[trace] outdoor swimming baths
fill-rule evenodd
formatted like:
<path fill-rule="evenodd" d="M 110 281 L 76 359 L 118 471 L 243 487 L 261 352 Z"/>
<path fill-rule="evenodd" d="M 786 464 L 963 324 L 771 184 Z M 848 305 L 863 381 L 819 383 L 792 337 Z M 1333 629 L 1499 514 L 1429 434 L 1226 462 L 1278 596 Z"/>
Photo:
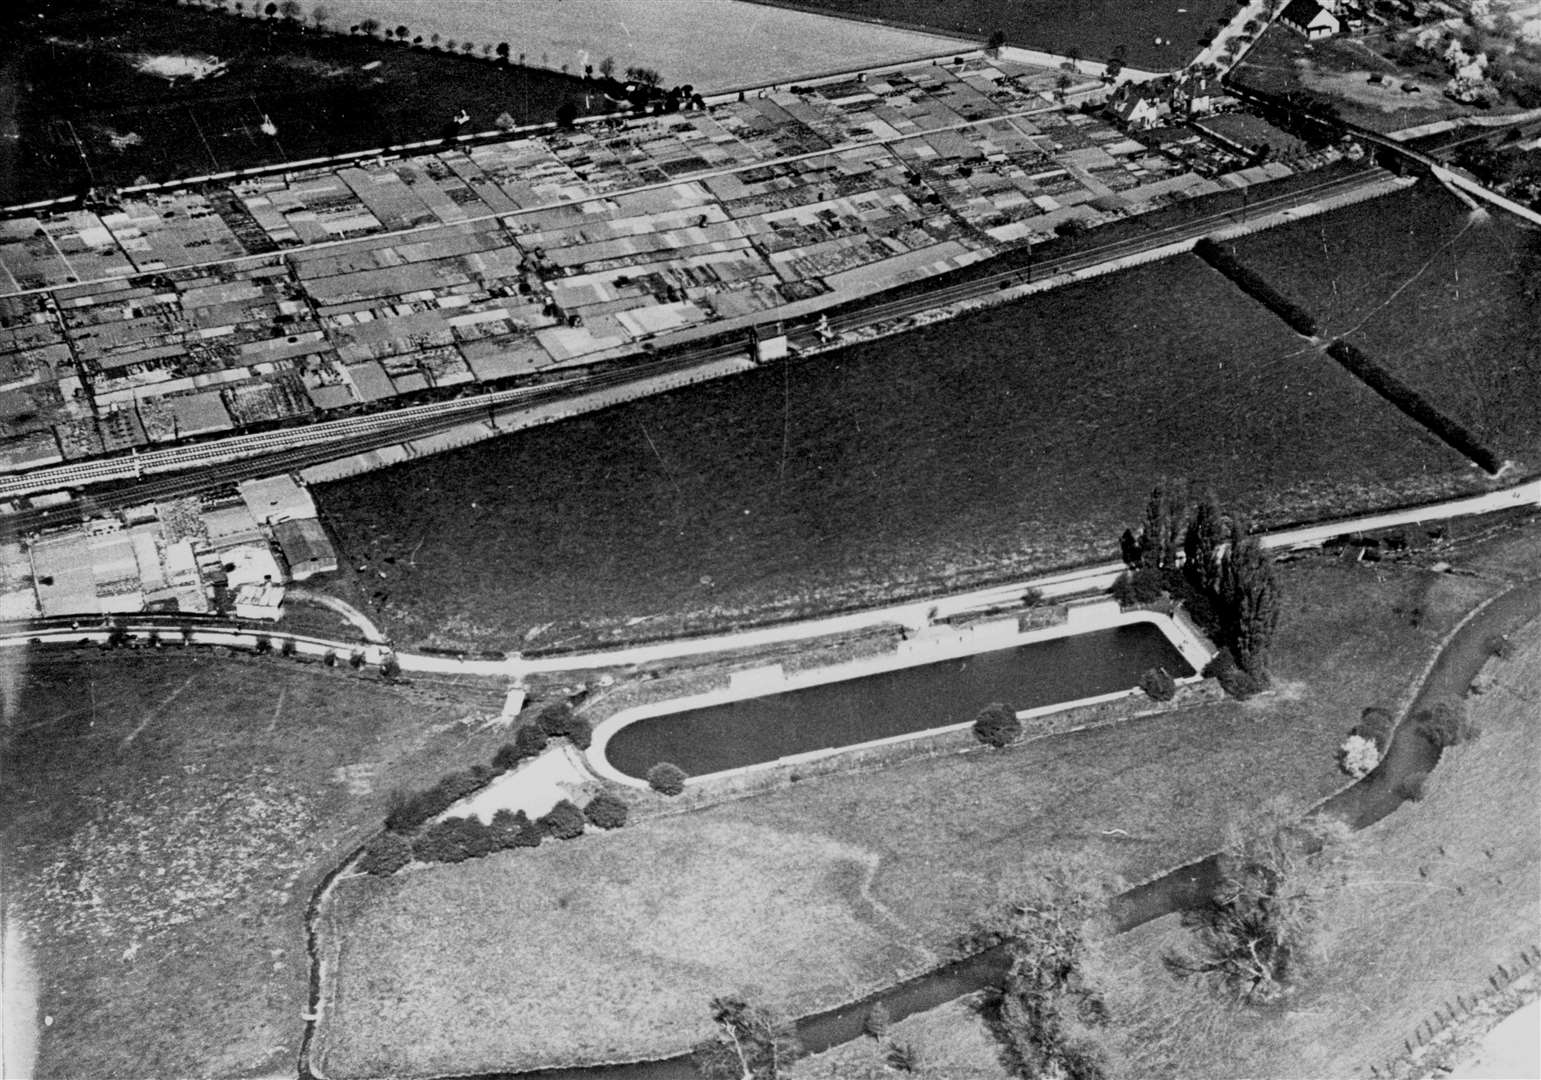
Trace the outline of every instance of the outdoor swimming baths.
<path fill-rule="evenodd" d="M 599 725 L 589 755 L 592 766 L 608 777 L 636 784 L 656 762 L 670 761 L 695 777 L 814 757 L 969 724 L 985 704 L 1004 700 L 1026 717 L 1133 694 L 1143 671 L 1162 666 L 1176 679 L 1192 677 L 1208 658 L 1207 646 L 1169 617 L 1145 611 L 1114 614 L 1027 633 L 976 633 L 917 643 L 895 655 L 785 676 L 777 669 L 742 674 L 728 689 L 626 709 Z"/>

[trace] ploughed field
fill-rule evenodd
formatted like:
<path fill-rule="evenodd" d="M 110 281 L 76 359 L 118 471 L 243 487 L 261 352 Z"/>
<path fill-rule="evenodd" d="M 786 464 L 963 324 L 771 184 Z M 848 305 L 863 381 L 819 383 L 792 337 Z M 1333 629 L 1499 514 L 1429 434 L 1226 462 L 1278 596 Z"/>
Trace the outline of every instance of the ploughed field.
<path fill-rule="evenodd" d="M 638 636 L 944 590 L 1117 555 L 1117 539 L 1159 476 L 1185 476 L 1214 486 L 1224 502 L 1269 523 L 1326 517 L 1459 491 L 1482 483 L 1472 468 L 1195 258 L 1183 257 L 1059 290 L 910 333 L 656 397 L 319 488 L 318 497 L 360 585 L 398 642 L 545 647 L 611 630 Z"/>
<path fill-rule="evenodd" d="M 1427 182 L 1403 192 L 1242 239 L 1227 246 L 1244 264 L 1317 317 L 1323 338 L 1343 336 L 1386 367 L 1502 455 L 1534 465 L 1541 454 L 1541 236 L 1501 212 L 1475 214 L 1442 188 Z"/>
<path fill-rule="evenodd" d="M 99 0 L 77 7 L 55 4 L 45 20 L 29 19 L 7 29 L 9 59 L 0 62 L 0 99 L 15 94 L 14 139 L 0 140 L 0 201 L 12 202 L 80 191 L 93 184 L 127 185 L 142 177 L 155 181 L 439 137 L 459 108 L 471 114 L 471 130 L 489 130 L 503 112 L 522 123 L 550 121 L 563 99 L 583 93 L 581 78 L 502 65 L 478 57 L 452 56 L 347 35 L 298 29 L 281 19 L 259 20 L 140 0 Z M 271 120 L 278 134 L 263 133 L 264 116 Z"/>
<path fill-rule="evenodd" d="M 1147 0 L 1081 0 L 1075 3 L 1056 3 L 1051 0 L 934 0 L 789 0 L 789 6 L 921 27 L 982 42 L 996 29 L 1004 31 L 1009 45 L 1063 55 L 1072 51 L 1085 60 L 1106 60 L 1121 48 L 1131 66 L 1155 72 L 1181 68 L 1199 51 L 1198 38 L 1235 14 L 1235 5 L 1221 0 L 1192 0 L 1184 4 Z"/>

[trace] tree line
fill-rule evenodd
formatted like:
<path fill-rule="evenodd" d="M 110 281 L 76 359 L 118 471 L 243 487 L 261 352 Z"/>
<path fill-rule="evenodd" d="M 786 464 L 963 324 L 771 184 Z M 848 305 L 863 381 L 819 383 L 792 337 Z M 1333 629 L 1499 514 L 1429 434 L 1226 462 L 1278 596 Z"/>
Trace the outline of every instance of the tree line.
<path fill-rule="evenodd" d="M 1185 483 L 1162 481 L 1151 491 L 1139 533 L 1126 528 L 1119 546 L 1128 569 L 1114 585 L 1113 594 L 1125 605 L 1149 604 L 1167 598 L 1181 605 L 1221 647 L 1221 653 L 1205 674 L 1217 677 L 1229 692 L 1246 697 L 1269 684 L 1268 659 L 1280 619 L 1281 597 L 1273 561 L 1242 517 L 1224 513 L 1212 489 L 1194 499 Z"/>

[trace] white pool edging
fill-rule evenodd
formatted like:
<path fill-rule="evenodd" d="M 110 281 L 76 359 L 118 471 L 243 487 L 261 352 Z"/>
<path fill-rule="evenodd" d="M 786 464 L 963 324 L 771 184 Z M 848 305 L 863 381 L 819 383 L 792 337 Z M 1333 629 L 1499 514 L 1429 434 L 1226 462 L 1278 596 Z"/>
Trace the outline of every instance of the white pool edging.
<path fill-rule="evenodd" d="M 1112 600 L 1073 608 L 1068 622 L 1047 628 L 1003 634 L 996 625 L 939 637 L 908 640 L 894 653 L 788 675 L 772 668 L 731 680 L 728 687 L 623 709 L 596 726 L 586 757 L 589 768 L 604 779 L 638 788 L 648 788 L 645 780 L 625 774 L 607 762 L 607 743 L 622 729 L 645 719 L 906 669 L 934 663 L 1140 623 L 1153 623 L 1197 674 L 1176 680 L 1180 685 L 1203 681 L 1200 673 L 1214 656 L 1214 650 L 1185 622 L 1164 613 L 1144 610 L 1120 611 Z M 687 779 L 687 784 L 707 780 L 721 780 L 781 766 L 809 762 L 844 753 L 902 743 L 970 728 L 972 720 L 851 744 L 824 748 Z M 1019 711 L 1018 717 L 1025 720 L 1064 711 L 1116 701 L 1141 693 L 1138 687 Z"/>

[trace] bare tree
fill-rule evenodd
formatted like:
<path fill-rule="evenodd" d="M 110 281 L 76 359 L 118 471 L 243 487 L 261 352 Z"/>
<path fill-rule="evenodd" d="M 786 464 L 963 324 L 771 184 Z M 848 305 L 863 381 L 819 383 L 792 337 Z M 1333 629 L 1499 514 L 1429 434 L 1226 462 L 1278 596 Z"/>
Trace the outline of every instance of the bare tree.
<path fill-rule="evenodd" d="M 1194 932 L 1188 947 L 1167 955 L 1165 965 L 1178 977 L 1197 981 L 1243 1004 L 1261 1004 L 1281 999 L 1300 982 L 1316 955 L 1316 921 L 1320 899 L 1338 880 L 1337 864 L 1347 853 L 1347 827 L 1334 820 L 1294 820 L 1288 807 L 1277 803 L 1265 807 L 1253 822 L 1233 827 L 1220 860 L 1220 880 L 1208 902 L 1184 915 L 1184 923 Z"/>

